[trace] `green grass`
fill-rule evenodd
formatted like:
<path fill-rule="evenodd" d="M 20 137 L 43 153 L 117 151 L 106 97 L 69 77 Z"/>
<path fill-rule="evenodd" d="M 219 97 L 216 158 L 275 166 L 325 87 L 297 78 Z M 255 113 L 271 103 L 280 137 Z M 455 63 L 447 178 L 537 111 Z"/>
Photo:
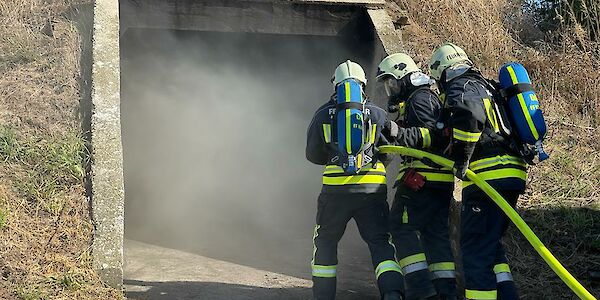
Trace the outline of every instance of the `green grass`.
<path fill-rule="evenodd" d="M 16 131 L 10 128 L 4 126 L 0 126 L 0 155 L 4 161 L 13 161 L 18 159 L 21 155 L 22 149 L 17 137 Z"/>
<path fill-rule="evenodd" d="M 78 134 L 70 133 L 63 136 L 35 137 L 31 136 L 23 137 L 18 136 L 13 128 L 0 126 L 0 159 L 12 169 L 14 186 L 19 193 L 31 201 L 38 203 L 47 211 L 52 214 L 58 214 L 63 206 L 62 193 L 70 187 L 81 183 L 85 175 L 83 164 L 86 156 L 84 141 Z"/>

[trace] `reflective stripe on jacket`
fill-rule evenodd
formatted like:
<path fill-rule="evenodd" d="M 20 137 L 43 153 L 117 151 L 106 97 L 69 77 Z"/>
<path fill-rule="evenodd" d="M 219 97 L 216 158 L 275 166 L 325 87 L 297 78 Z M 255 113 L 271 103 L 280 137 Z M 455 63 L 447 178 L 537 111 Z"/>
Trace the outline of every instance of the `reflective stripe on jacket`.
<path fill-rule="evenodd" d="M 410 94 L 405 102 L 404 121 L 403 127 L 420 127 L 423 141 L 422 147 L 428 151 L 437 154 L 442 154 L 444 149 L 437 149 L 431 148 L 431 141 L 430 130 L 436 130 L 436 124 L 440 117 L 443 108 L 439 97 L 427 86 L 418 88 Z M 418 173 L 426 178 L 426 187 L 453 188 L 454 177 L 450 168 L 437 168 L 429 166 L 418 160 L 407 158 L 400 167 L 399 173 L 396 179 L 396 184 L 400 184 L 405 171 L 409 168 L 415 169 Z"/>
<path fill-rule="evenodd" d="M 493 95 L 489 89 L 486 81 L 476 70 L 472 70 L 454 79 L 444 85 L 446 106 L 449 111 L 449 119 L 445 123 L 453 128 L 453 150 L 452 158 L 456 160 L 463 158 L 470 160 L 469 168 L 489 182 L 494 188 L 502 190 L 524 190 L 527 173 L 526 164 L 517 154 L 510 151 L 509 143 L 501 133 L 499 129 L 499 118 L 493 108 Z M 477 188 L 469 181 L 464 181 L 465 192 Z"/>
<path fill-rule="evenodd" d="M 323 187 L 322 191 L 326 193 L 331 193 L 347 191 L 363 192 L 368 193 L 385 192 L 387 191 L 386 170 L 384 164 L 380 162 L 377 162 L 374 168 L 371 163 L 364 167 L 355 175 L 349 175 L 345 174 L 342 168 L 336 165 L 327 165 L 323 172 Z"/>
<path fill-rule="evenodd" d="M 319 165 L 327 165 L 323 175 L 323 193 L 387 193 L 387 187 L 385 176 L 385 167 L 379 162 L 374 169 L 369 163 L 357 174 L 349 175 L 339 171 L 343 170 L 333 162 L 338 153 L 337 146 L 337 138 L 335 132 L 331 127 L 332 122 L 330 110 L 335 108 L 334 101 L 329 101 L 317 110 L 308 128 L 307 137 L 306 156 L 309 161 Z M 367 101 L 365 108 L 374 127 L 373 135 L 369 139 L 377 146 L 386 144 L 381 137 L 388 114 L 382 109 Z M 422 128 L 414 128 L 408 129 L 400 128 L 396 143 L 420 149 L 424 143 L 430 143 L 422 135 Z M 375 157 L 376 161 L 379 157 L 376 152 Z"/>

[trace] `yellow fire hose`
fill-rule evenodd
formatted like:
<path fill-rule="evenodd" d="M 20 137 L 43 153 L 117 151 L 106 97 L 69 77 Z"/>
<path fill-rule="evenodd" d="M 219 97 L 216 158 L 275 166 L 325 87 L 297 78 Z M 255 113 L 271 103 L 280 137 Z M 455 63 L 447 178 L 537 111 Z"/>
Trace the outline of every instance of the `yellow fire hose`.
<path fill-rule="evenodd" d="M 596 298 L 579 283 L 562 265 L 545 246 L 525 222 L 497 191 L 472 171 L 468 170 L 466 176 L 481 189 L 496 203 L 515 225 L 539 254 L 552 269 L 563 281 L 580 299 L 589 300 L 596 300 Z M 451 160 L 420 150 L 398 146 L 382 146 L 378 148 L 380 153 L 396 154 L 401 155 L 408 156 L 419 159 L 427 158 L 437 164 L 445 167 L 452 168 L 454 164 Z"/>

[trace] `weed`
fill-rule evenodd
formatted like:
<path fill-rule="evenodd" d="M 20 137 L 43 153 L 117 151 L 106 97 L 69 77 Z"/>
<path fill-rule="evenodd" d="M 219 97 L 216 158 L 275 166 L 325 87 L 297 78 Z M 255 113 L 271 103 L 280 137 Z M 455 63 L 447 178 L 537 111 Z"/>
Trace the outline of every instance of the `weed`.
<path fill-rule="evenodd" d="M 43 293 L 36 287 L 29 286 L 25 287 L 19 287 L 17 290 L 17 296 L 22 300 L 42 300 L 47 298 L 43 295 Z"/>
<path fill-rule="evenodd" d="M 50 281 L 55 284 L 57 284 L 64 288 L 71 290 L 71 291 L 80 289 L 81 288 L 83 283 L 84 283 L 83 277 L 81 274 L 77 274 L 69 271 L 59 276 L 52 276 L 50 277 Z"/>
<path fill-rule="evenodd" d="M 2 230 L 6 224 L 8 216 L 8 211 L 2 208 L 0 208 L 0 230 Z"/>
<path fill-rule="evenodd" d="M 22 149 L 17 137 L 16 131 L 11 128 L 3 126 L 0 126 L 0 155 L 3 161 L 15 160 L 18 159 L 22 151 Z"/>

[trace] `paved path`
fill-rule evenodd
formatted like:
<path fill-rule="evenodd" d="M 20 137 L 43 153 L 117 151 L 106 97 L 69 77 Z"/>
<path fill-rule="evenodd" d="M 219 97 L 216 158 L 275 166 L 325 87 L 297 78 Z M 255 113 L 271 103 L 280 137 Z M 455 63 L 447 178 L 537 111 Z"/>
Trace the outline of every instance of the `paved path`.
<path fill-rule="evenodd" d="M 261 264 L 256 261 L 244 265 L 229 261 L 207 257 L 202 255 L 162 247 L 135 241 L 127 240 L 125 244 L 125 276 L 126 294 L 129 299 L 160 300 L 207 299 L 213 300 L 228 299 L 259 299 L 263 300 L 278 299 L 311 299 L 311 284 L 308 264 L 294 264 L 294 257 L 290 258 L 289 272 L 280 272 L 264 270 L 255 266 Z M 347 263 L 340 266 L 340 276 L 338 286 L 338 299 L 361 300 L 378 299 L 373 276 L 370 269 L 370 262 L 362 249 L 347 251 L 356 248 L 346 244 L 341 250 L 340 259 Z M 282 266 L 271 267 L 266 261 L 261 265 L 270 270 L 285 270 Z M 358 241 L 352 240 L 345 242 L 352 244 Z M 272 261 L 279 261 L 276 257 Z"/>

